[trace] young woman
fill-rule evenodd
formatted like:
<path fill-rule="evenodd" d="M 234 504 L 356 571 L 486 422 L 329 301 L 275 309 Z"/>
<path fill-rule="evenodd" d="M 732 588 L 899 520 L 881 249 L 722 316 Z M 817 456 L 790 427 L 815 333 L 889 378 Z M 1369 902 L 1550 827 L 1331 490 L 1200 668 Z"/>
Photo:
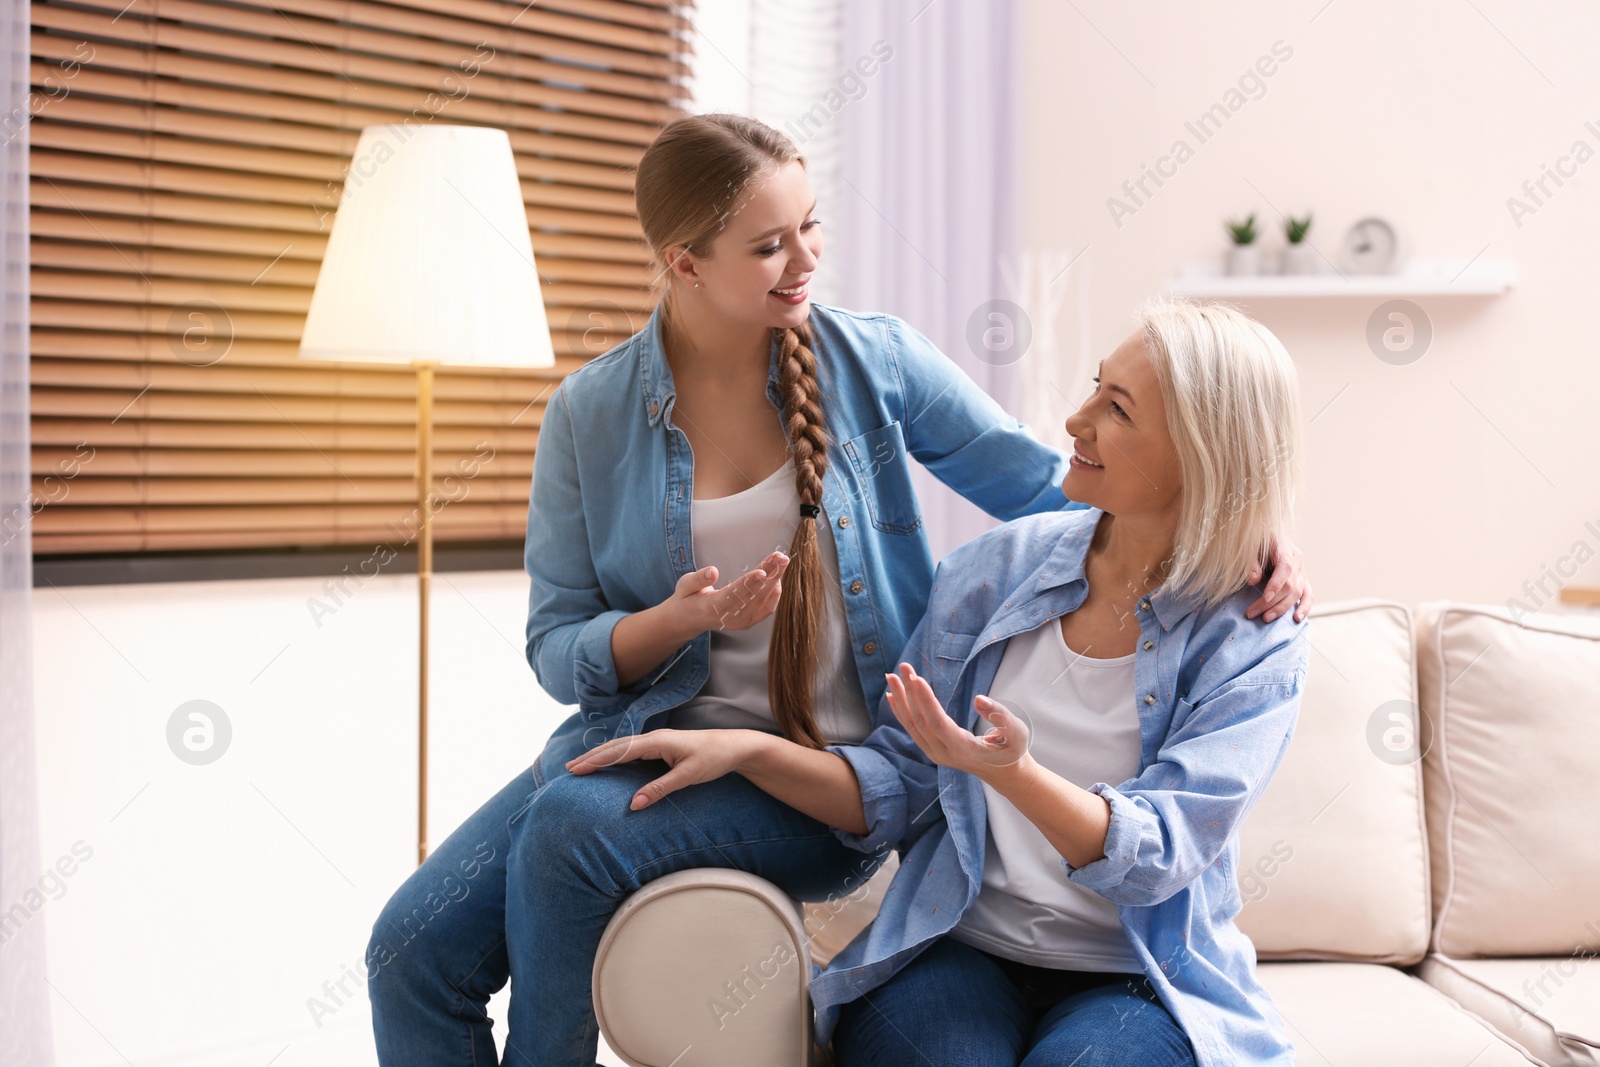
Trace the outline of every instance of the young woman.
<path fill-rule="evenodd" d="M 877 919 L 811 983 L 821 1041 L 831 1038 L 839 1067 L 916 1063 L 993 1066 L 1291 1064 L 1294 1057 L 1280 1018 L 1254 973 L 1254 947 L 1236 925 L 1238 828 L 1277 768 L 1292 736 L 1309 657 L 1302 624 L 1286 617 L 1266 627 L 1247 621 L 1252 575 L 1291 517 L 1298 418 L 1293 364 L 1271 333 L 1230 308 L 1158 301 L 1144 309 L 1139 329 L 1102 364 L 1095 392 L 1066 423 L 1077 444 L 1062 491 L 1091 509 L 1028 516 L 975 539 L 940 564 L 927 609 L 887 686 L 887 712 L 864 743 L 813 749 L 753 730 L 663 730 L 608 742 L 574 759 L 570 771 L 668 804 L 732 773 L 833 828 L 838 841 L 867 852 L 896 848 L 903 859 Z"/>
<path fill-rule="evenodd" d="M 393 1064 L 494 1064 L 487 998 L 513 979 L 506 1063 L 593 1064 L 597 1039 L 588 986 L 595 946 L 620 897 L 651 878 L 687 866 L 738 866 L 767 877 L 801 899 L 819 899 L 873 868 L 820 822 L 733 776 L 637 819 L 606 787 L 566 774 L 566 761 L 605 742 L 662 728 L 754 728 L 808 749 L 865 739 L 890 666 L 925 605 L 934 567 L 909 475 L 912 458 L 999 519 L 1078 506 L 1056 491 L 1068 461 L 1011 418 L 919 333 L 897 318 L 812 305 L 808 291 L 823 245 L 802 158 L 784 135 L 754 120 L 719 113 L 671 123 L 642 157 L 635 182 L 639 218 L 660 270 L 661 300 L 643 331 L 569 376 L 547 401 L 533 477 L 526 555 L 531 584 L 527 655 L 541 683 L 557 700 L 578 706 L 533 764 L 447 838 L 395 894 L 374 926 L 367 965 L 380 1062 Z M 1274 573 L 1254 608 L 1270 619 L 1312 603 L 1297 549 L 1280 540 Z"/>

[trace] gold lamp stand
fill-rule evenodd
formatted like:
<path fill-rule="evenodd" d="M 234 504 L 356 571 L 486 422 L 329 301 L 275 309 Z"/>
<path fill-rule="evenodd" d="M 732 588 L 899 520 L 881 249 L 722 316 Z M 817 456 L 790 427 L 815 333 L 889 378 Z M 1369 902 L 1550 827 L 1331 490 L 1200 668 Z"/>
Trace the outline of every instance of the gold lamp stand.
<path fill-rule="evenodd" d="M 386 364 L 414 369 L 417 375 L 417 481 L 419 606 L 417 861 L 427 860 L 430 596 L 433 561 L 432 455 L 434 370 L 442 365 L 503 369 L 556 365 L 521 184 L 509 136 L 504 130 L 477 126 L 387 124 L 364 128 L 351 161 L 364 180 L 345 183 L 302 332 L 299 355 L 305 359 Z"/>
<path fill-rule="evenodd" d="M 421 514 L 418 554 L 419 612 L 419 730 L 417 862 L 420 868 L 427 857 L 428 714 L 429 678 L 429 611 L 433 546 L 430 503 L 432 475 L 432 392 L 435 363 L 419 361 L 416 365 L 418 377 L 417 398 L 418 504 Z"/>

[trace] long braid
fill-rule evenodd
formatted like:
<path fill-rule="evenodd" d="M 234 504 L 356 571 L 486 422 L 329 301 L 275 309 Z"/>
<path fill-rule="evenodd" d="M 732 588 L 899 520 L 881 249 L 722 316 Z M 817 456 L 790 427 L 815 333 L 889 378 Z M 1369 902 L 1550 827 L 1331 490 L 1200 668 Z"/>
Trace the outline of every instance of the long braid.
<path fill-rule="evenodd" d="M 816 725 L 814 686 L 823 631 L 829 618 L 825 603 L 828 581 L 821 563 L 816 518 L 801 515 L 789 552 L 790 562 L 784 576 L 769 648 L 769 699 L 775 720 L 786 738 L 807 747 L 821 748 L 825 742 Z M 809 319 L 795 328 L 780 330 L 779 387 L 783 403 L 783 421 L 795 467 L 798 493 L 802 505 L 821 506 L 827 461 L 827 435 Z"/>

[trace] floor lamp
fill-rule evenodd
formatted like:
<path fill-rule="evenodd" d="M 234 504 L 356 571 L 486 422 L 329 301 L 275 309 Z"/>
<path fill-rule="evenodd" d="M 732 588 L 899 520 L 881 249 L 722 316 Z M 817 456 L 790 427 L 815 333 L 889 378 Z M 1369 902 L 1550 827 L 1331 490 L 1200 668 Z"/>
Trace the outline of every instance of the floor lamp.
<path fill-rule="evenodd" d="M 418 864 L 427 856 L 429 597 L 432 568 L 432 398 L 434 368 L 443 365 L 507 367 L 553 366 L 554 357 L 515 159 L 506 132 L 487 127 L 383 125 L 363 129 L 350 165 L 306 320 L 299 353 L 304 359 L 411 364 L 417 373 L 418 575 L 419 579 Z"/>

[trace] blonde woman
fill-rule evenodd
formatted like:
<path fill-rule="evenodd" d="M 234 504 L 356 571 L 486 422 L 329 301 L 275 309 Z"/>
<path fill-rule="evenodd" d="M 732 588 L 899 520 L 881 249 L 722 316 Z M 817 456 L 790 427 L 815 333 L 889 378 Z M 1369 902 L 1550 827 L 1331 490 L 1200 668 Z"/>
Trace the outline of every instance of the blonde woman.
<path fill-rule="evenodd" d="M 1068 457 L 1038 442 L 917 331 L 895 317 L 813 305 L 808 294 L 824 245 L 802 159 L 786 136 L 754 120 L 720 113 L 670 123 L 640 160 L 635 186 L 640 223 L 657 261 L 662 298 L 644 330 L 569 376 L 547 401 L 533 477 L 526 559 L 531 581 L 527 657 L 550 695 L 577 708 L 530 767 L 466 821 L 395 894 L 372 930 L 367 977 L 382 1064 L 493 1064 L 496 1055 L 485 1003 L 512 978 L 507 1064 L 592 1065 L 597 1041 L 589 984 L 594 952 L 609 916 L 628 891 L 673 869 L 731 865 L 764 875 L 801 899 L 823 899 L 877 863 L 836 839 L 828 827 L 735 776 L 688 792 L 658 810 L 629 810 L 658 768 L 622 768 L 599 780 L 568 776 L 565 762 L 611 739 L 660 730 L 734 730 L 786 739 L 798 751 L 865 740 L 896 654 L 924 608 L 934 567 L 910 477 L 912 458 L 999 519 L 1081 506 L 1057 491 Z M 1297 550 L 1285 539 L 1257 606 L 1269 619 L 1312 602 Z"/>
<path fill-rule="evenodd" d="M 603 779 L 636 760 L 663 760 L 671 769 L 644 790 L 667 803 L 732 772 L 831 827 L 840 842 L 865 852 L 896 848 L 902 861 L 878 918 L 811 983 L 821 1041 L 832 1040 L 839 1067 L 915 1063 L 985 1066 L 1292 1064 L 1294 1052 L 1271 1000 L 1254 975 L 1254 947 L 1236 925 L 1238 828 L 1280 763 L 1294 730 L 1308 659 L 1304 624 L 1287 616 L 1265 626 L 1247 620 L 1254 571 L 1287 532 L 1294 493 L 1298 423 L 1294 366 L 1269 331 L 1230 308 L 1160 300 L 1143 309 L 1138 330 L 1102 363 L 1093 395 L 1065 423 L 1076 444 L 1062 492 L 1090 509 L 1027 516 L 977 538 L 940 563 L 925 614 L 907 644 L 872 733 L 862 744 L 804 748 L 767 733 L 740 730 L 662 731 L 611 741 L 572 761 L 573 774 Z"/>

